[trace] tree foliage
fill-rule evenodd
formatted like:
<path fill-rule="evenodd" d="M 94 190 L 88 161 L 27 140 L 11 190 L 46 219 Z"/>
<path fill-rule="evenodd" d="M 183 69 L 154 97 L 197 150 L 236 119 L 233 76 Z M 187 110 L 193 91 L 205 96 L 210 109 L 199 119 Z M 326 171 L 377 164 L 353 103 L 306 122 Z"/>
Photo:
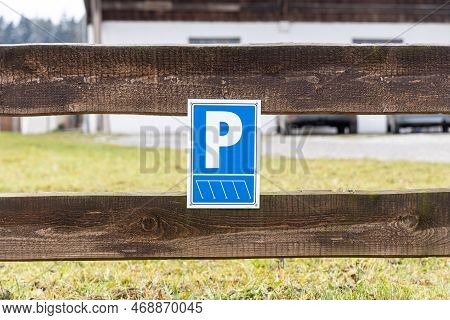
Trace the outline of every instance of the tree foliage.
<path fill-rule="evenodd" d="M 49 19 L 32 19 L 32 20 L 22 17 L 20 21 L 16 23 L 5 21 L 3 17 L 0 17 L 0 43 L 10 44 L 29 43 L 70 43 L 85 42 L 86 36 L 85 18 L 78 19 L 63 17 L 58 23 L 54 23 Z"/>

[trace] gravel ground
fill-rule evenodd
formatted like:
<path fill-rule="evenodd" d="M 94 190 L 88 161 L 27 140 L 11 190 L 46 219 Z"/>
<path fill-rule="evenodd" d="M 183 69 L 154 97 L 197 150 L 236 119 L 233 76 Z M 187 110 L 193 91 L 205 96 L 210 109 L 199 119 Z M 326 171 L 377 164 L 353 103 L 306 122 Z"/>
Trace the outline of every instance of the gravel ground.
<path fill-rule="evenodd" d="M 262 147 L 262 155 L 282 155 L 288 157 L 303 157 L 309 159 L 363 159 L 361 158 L 384 160 L 403 160 L 450 163 L 450 134 L 436 133 L 422 134 L 380 135 L 346 135 L 342 136 L 332 135 L 299 135 L 289 136 L 269 135 L 263 136 Z M 185 136 L 164 136 L 156 137 L 148 136 L 143 144 L 149 147 L 164 147 L 180 149 L 185 149 L 187 144 Z M 140 136 L 103 136 L 98 138 L 99 141 L 129 146 L 140 146 Z"/>

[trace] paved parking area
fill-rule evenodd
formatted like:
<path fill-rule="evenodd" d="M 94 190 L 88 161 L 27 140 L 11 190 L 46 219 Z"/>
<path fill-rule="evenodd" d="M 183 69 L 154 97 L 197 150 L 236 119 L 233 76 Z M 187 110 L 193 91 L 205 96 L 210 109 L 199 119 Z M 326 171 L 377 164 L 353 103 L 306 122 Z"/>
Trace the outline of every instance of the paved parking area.
<path fill-rule="evenodd" d="M 262 149 L 262 154 L 282 155 L 288 157 L 303 157 L 309 159 L 318 158 L 341 159 L 364 159 L 362 158 L 385 160 L 402 160 L 450 163 L 450 134 L 438 133 L 422 134 L 378 135 L 312 135 L 308 136 L 304 135 L 285 136 L 275 135 L 269 135 L 263 136 Z M 180 149 L 185 149 L 187 144 L 185 136 L 147 136 L 145 145 L 149 147 L 164 147 Z M 102 141 L 109 142 L 121 145 L 140 146 L 140 136 L 113 136 L 98 138 Z"/>
<path fill-rule="evenodd" d="M 401 135 L 386 135 L 364 136 L 359 135 L 349 136 L 338 136 L 334 135 L 326 136 L 291 136 L 287 137 L 277 136 L 266 137 L 264 144 L 266 148 L 265 153 L 284 155 L 293 157 L 318 158 L 345 159 L 360 159 L 364 158 L 384 160 L 403 160 L 437 162 L 450 162 L 450 134 L 405 134 Z"/>

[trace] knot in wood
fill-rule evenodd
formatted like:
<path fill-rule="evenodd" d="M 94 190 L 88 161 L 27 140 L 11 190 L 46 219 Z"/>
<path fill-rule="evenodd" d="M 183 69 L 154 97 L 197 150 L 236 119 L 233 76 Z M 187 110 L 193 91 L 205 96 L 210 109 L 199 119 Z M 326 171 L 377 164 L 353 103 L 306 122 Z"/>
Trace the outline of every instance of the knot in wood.
<path fill-rule="evenodd" d="M 141 224 L 142 230 L 147 231 L 152 231 L 156 229 L 158 224 L 158 223 L 155 217 L 150 217 L 146 216 L 141 219 Z"/>
<path fill-rule="evenodd" d="M 399 227 L 400 225 L 403 229 L 412 230 L 416 229 L 419 223 L 419 217 L 414 215 L 407 215 L 405 216 L 401 216 L 399 219 Z"/>

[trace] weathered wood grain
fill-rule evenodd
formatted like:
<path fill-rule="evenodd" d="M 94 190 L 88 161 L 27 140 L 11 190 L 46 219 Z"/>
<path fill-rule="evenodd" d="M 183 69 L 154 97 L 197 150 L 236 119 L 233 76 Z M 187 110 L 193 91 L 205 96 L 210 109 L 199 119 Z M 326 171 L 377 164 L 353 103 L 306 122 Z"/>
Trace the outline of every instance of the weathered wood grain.
<path fill-rule="evenodd" d="M 450 256 L 450 189 L 424 191 L 386 192 L 358 192 L 340 193 L 318 192 L 262 195 L 261 210 L 186 210 L 186 195 L 92 194 L 3 194 L 0 198 L 0 260 L 44 260 L 176 258 L 227 258 L 276 257 L 395 256 L 399 257 L 426 256 Z"/>
<path fill-rule="evenodd" d="M 355 46 L 299 45 L 211 46 L 101 46 L 79 45 L 15 45 L 0 47 L 0 115 L 34 115 L 88 113 L 110 113 L 184 115 L 187 111 L 186 104 L 188 98 L 212 98 L 261 99 L 263 112 L 269 114 L 292 113 L 350 113 L 369 114 L 392 113 L 450 113 L 450 46 Z"/>

